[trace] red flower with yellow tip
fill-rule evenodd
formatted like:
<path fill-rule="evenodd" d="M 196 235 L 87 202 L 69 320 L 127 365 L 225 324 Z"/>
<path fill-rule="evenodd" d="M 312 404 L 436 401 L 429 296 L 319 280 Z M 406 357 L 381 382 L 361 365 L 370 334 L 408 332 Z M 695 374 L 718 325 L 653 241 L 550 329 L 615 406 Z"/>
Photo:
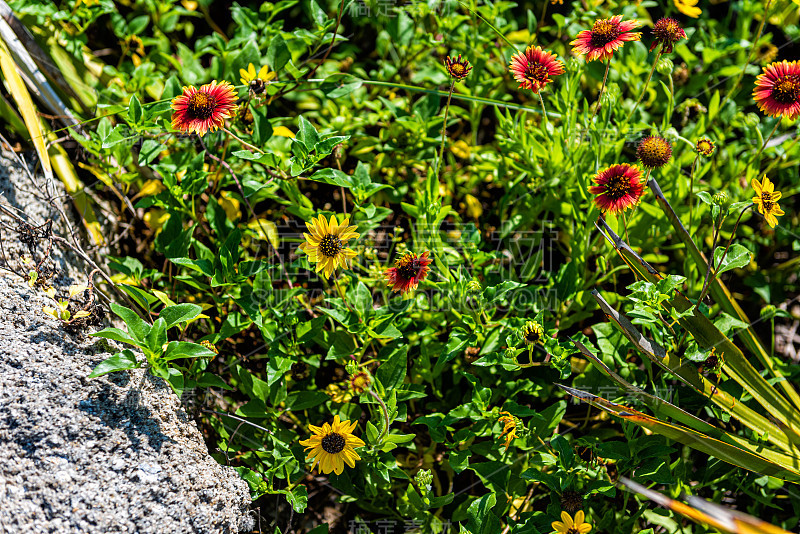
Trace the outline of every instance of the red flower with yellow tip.
<path fill-rule="evenodd" d="M 193 86 L 184 87 L 182 94 L 174 98 L 171 102 L 171 106 L 174 111 L 172 118 L 172 127 L 181 131 L 194 132 L 201 136 L 207 132 L 223 127 L 225 119 L 230 118 L 236 109 L 237 93 L 233 86 L 225 81 L 218 84 L 215 79 L 209 84 L 203 85 L 198 89 Z"/>
<path fill-rule="evenodd" d="M 552 81 L 551 76 L 556 76 L 565 73 L 564 66 L 555 55 L 538 47 L 529 46 L 524 52 L 520 51 L 512 56 L 509 67 L 516 81 L 520 82 L 519 88 L 530 89 L 535 93 L 539 93 L 539 91 Z"/>
<path fill-rule="evenodd" d="M 607 19 L 599 19 L 595 21 L 591 30 L 584 30 L 569 44 L 573 46 L 573 53 L 577 55 L 586 55 L 588 61 L 610 59 L 615 51 L 629 41 L 636 41 L 641 39 L 641 33 L 631 31 L 639 26 L 639 22 L 635 20 L 623 21 L 621 14 Z"/>

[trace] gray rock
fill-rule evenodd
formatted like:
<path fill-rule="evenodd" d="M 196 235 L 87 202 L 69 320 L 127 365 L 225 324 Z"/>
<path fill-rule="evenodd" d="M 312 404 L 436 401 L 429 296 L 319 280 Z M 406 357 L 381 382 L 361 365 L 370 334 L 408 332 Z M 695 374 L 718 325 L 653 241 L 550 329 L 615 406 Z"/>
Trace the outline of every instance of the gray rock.
<path fill-rule="evenodd" d="M 139 371 L 115 373 L 95 379 L 85 378 L 96 364 L 109 356 L 95 338 L 67 333 L 58 322 L 41 312 L 44 305 L 53 305 L 41 291 L 32 289 L 18 276 L 4 272 L 0 274 L 0 533 L 234 533 L 253 528 L 248 487 L 233 469 L 218 464 L 210 455 L 199 431 L 165 382 Z M 16 206 L 36 224 L 57 216 L 39 197 L 36 187 L 8 157 L 0 157 L 0 204 Z M 53 256 L 60 269 L 55 284 L 85 283 L 87 270 L 71 253 L 54 250 Z M 7 225 L 16 226 L 7 215 L 0 215 L 0 236 L 6 260 L 24 272 L 19 256 L 27 250 Z"/>

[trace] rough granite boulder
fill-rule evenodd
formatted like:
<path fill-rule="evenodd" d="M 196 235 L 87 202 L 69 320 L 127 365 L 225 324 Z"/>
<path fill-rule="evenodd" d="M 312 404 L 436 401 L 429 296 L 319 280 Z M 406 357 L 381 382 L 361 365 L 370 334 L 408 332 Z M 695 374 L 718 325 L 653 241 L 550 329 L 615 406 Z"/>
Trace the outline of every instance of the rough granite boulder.
<path fill-rule="evenodd" d="M 51 304 L 41 290 L 35 290 L 17 276 L 4 271 L 0 275 L 0 533 L 236 533 L 253 528 L 248 487 L 233 469 L 220 465 L 211 457 L 197 428 L 166 383 L 141 371 L 114 373 L 95 379 L 85 378 L 96 364 L 108 357 L 103 340 L 68 333 L 41 309 Z M 39 189 L 14 161 L 0 155 L 0 205 L 17 207 L 33 224 L 59 218 L 42 199 Z M 18 225 L 5 213 L 0 218 L 1 263 L 7 260 L 20 269 L 19 255 L 26 250 L 13 229 Z M 62 288 L 76 282 L 85 283 L 88 271 L 73 255 L 53 249 L 53 258 L 61 269 L 55 283 Z"/>

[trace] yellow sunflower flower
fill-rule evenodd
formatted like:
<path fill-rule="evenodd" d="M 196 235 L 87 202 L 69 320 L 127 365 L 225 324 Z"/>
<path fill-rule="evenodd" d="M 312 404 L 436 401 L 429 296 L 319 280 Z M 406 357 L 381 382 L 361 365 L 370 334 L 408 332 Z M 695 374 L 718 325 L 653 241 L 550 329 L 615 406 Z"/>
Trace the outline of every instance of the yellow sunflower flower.
<path fill-rule="evenodd" d="M 758 210 L 764 217 L 771 228 L 774 228 L 778 222 L 776 216 L 784 215 L 785 212 L 779 207 L 778 202 L 782 196 L 782 192 L 774 190 L 774 185 L 765 175 L 760 183 L 755 179 L 750 183 L 757 194 L 752 199 Z"/>
<path fill-rule="evenodd" d="M 252 93 L 256 95 L 263 92 L 266 84 L 276 76 L 276 72 L 270 72 L 267 65 L 262 66 L 257 72 L 254 65 L 250 63 L 247 69 L 240 69 L 241 83 L 247 85 Z"/>
<path fill-rule="evenodd" d="M 318 464 L 321 472 L 326 475 L 332 472 L 338 475 L 342 473 L 346 462 L 349 467 L 355 467 L 355 461 L 361 459 L 354 449 L 366 445 L 363 441 L 352 434 L 357 422 L 341 421 L 338 415 L 334 417 L 333 425 L 326 423 L 321 427 L 308 425 L 314 435 L 300 443 L 307 451 L 307 460 L 314 459 L 311 470 Z"/>
<path fill-rule="evenodd" d="M 584 522 L 585 515 L 582 510 L 575 513 L 574 520 L 571 515 L 565 511 L 561 511 L 561 521 L 554 521 L 551 525 L 555 533 L 562 534 L 585 534 L 590 532 L 592 528 L 592 525 Z"/>
<path fill-rule="evenodd" d="M 250 84 L 253 80 L 259 79 L 265 82 L 269 81 L 275 77 L 276 73 L 270 71 L 267 65 L 262 66 L 257 72 L 254 64 L 250 63 L 247 69 L 240 69 L 239 73 L 241 77 L 240 79 L 243 84 Z"/>
<path fill-rule="evenodd" d="M 698 0 L 673 0 L 675 7 L 683 14 L 693 18 L 698 18 L 702 14 L 702 10 L 698 7 L 696 7 Z"/>
<path fill-rule="evenodd" d="M 347 268 L 347 259 L 354 258 L 358 254 L 350 248 L 345 248 L 349 239 L 356 239 L 361 235 L 355 232 L 357 226 L 348 226 L 349 218 L 345 217 L 339 225 L 335 215 L 331 215 L 330 220 L 326 220 L 321 214 L 318 218 L 306 223 L 310 233 L 303 233 L 306 241 L 300 244 L 299 248 L 307 254 L 309 262 L 317 264 L 315 272 L 323 272 L 325 277 L 329 278 L 337 267 Z"/>

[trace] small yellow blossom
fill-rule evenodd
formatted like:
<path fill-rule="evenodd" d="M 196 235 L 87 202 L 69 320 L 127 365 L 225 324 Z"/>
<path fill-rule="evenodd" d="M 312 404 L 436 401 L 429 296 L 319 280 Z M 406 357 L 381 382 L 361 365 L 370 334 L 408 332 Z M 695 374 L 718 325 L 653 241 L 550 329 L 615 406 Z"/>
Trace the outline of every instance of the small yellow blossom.
<path fill-rule="evenodd" d="M 758 210 L 764 217 L 771 228 L 774 228 L 778 222 L 776 216 L 782 216 L 785 212 L 779 207 L 778 203 L 783 193 L 774 190 L 774 185 L 765 175 L 760 183 L 755 179 L 750 183 L 757 194 L 752 199 Z"/>

